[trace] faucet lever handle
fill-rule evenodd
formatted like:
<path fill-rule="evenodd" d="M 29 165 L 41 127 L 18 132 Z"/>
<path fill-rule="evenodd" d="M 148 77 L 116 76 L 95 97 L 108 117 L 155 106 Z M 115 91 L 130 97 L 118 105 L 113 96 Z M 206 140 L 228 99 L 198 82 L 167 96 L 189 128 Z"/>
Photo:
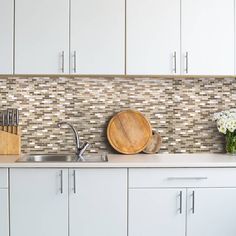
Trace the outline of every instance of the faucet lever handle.
<path fill-rule="evenodd" d="M 80 148 L 80 154 L 83 154 L 85 151 L 90 145 L 87 141 L 85 142 L 84 142 Z"/>

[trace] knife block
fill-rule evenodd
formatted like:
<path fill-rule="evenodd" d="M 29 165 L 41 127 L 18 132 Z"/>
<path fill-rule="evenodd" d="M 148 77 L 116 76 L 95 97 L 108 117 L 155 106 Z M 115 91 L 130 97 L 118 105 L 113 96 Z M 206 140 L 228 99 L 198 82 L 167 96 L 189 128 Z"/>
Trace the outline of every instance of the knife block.
<path fill-rule="evenodd" d="M 0 131 L 0 155 L 20 155 L 21 153 L 21 136 L 19 131 L 17 134 L 15 134 L 8 132 L 4 131 Z"/>

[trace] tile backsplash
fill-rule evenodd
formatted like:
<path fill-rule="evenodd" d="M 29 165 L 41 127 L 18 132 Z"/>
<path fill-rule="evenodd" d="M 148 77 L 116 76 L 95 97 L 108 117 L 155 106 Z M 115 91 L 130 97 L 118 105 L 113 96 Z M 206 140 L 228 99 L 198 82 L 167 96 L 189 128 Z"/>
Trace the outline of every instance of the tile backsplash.
<path fill-rule="evenodd" d="M 108 143 L 106 137 L 106 128 L 109 120 L 115 113 L 128 108 L 136 109 L 142 112 L 150 119 L 153 129 L 158 130 L 163 138 L 162 152 L 176 153 L 185 152 L 224 152 L 224 138 L 217 130 L 212 118 L 213 113 L 222 110 L 236 107 L 236 78 L 140 78 L 106 77 L 102 78 L 68 77 L 0 77 L 0 109 L 11 107 L 20 109 L 20 123 L 22 131 L 22 153 L 38 153 L 47 152 L 51 153 L 73 151 L 74 140 L 72 132 L 67 129 L 60 129 L 55 125 L 57 121 L 68 121 L 74 124 L 80 135 L 82 141 L 86 140 L 91 143 L 90 152 L 114 152 Z"/>

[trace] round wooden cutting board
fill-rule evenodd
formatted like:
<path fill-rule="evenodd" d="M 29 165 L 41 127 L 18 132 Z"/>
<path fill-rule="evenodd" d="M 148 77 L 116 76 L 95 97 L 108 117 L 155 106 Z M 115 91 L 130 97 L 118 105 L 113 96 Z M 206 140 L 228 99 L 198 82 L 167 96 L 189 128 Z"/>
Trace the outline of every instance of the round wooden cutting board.
<path fill-rule="evenodd" d="M 123 154 L 135 154 L 140 152 L 144 150 L 149 143 L 152 137 L 152 129 L 150 124 L 143 114 L 137 111 L 131 110 L 127 110 L 119 113 L 114 116 L 110 121 L 107 130 L 107 136 L 110 143 L 113 148 L 119 152 Z"/>

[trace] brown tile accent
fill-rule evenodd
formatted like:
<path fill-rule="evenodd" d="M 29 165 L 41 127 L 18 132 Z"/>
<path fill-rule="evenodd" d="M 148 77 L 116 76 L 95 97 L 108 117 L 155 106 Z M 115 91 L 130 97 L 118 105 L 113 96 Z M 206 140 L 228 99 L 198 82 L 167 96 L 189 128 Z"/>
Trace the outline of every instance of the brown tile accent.
<path fill-rule="evenodd" d="M 80 77 L 19 77 L 0 77 L 0 108 L 4 109 L 8 107 L 19 108 L 20 112 L 20 124 L 22 128 L 22 152 L 27 153 L 36 153 L 45 152 L 54 153 L 63 151 L 68 152 L 73 152 L 73 137 L 71 132 L 66 129 L 58 129 L 55 124 L 56 121 L 65 120 L 74 124 L 80 134 L 81 139 L 91 142 L 90 152 L 114 152 L 108 143 L 106 137 L 106 127 L 111 116 L 121 110 L 130 108 L 139 110 L 149 118 L 154 129 L 158 130 L 163 138 L 162 152 L 176 153 L 185 152 L 224 152 L 224 138 L 217 130 L 212 118 L 214 112 L 235 107 L 236 99 L 236 78 L 230 78 L 152 78 L 130 78 L 110 77 L 92 78 Z"/>

